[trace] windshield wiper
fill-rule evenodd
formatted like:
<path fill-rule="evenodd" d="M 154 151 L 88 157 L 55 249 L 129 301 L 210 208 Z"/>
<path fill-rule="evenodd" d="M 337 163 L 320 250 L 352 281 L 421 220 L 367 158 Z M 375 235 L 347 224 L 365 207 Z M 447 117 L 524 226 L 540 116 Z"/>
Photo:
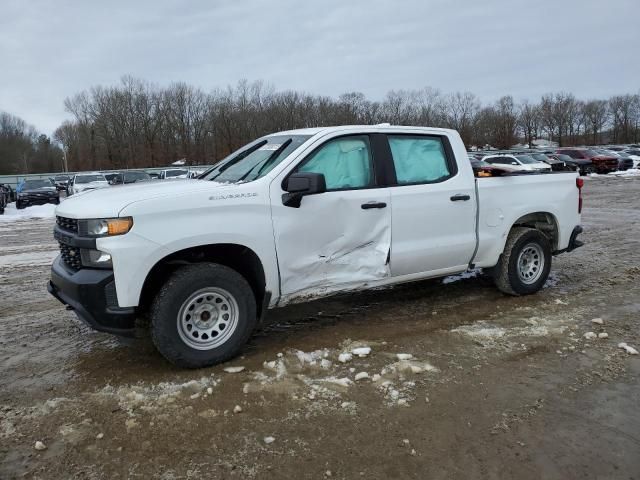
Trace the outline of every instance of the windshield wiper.
<path fill-rule="evenodd" d="M 244 180 L 256 167 L 260 167 L 254 179 L 259 177 L 260 173 L 264 170 L 264 168 L 268 165 L 279 156 L 282 152 L 293 140 L 289 139 L 284 142 L 270 155 L 262 162 L 255 165 L 240 178 L 236 181 L 240 182 Z"/>
<path fill-rule="evenodd" d="M 253 147 L 240 154 L 233 159 L 224 164 L 225 165 L 220 166 L 216 175 L 210 178 L 210 180 L 213 180 L 222 174 L 226 170 L 240 161 L 258 149 L 267 143 L 267 140 L 264 141 L 257 144 Z"/>

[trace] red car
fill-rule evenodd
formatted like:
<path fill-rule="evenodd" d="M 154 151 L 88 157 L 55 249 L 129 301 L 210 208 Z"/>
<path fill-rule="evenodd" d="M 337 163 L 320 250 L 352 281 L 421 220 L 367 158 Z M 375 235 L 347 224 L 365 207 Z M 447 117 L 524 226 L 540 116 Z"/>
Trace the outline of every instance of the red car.
<path fill-rule="evenodd" d="M 590 149 L 584 148 L 564 148 L 556 150 L 556 154 L 565 154 L 575 159 L 590 160 L 597 174 L 598 173 L 607 173 L 619 170 L 618 169 L 618 158 L 604 154 L 601 154 Z"/>

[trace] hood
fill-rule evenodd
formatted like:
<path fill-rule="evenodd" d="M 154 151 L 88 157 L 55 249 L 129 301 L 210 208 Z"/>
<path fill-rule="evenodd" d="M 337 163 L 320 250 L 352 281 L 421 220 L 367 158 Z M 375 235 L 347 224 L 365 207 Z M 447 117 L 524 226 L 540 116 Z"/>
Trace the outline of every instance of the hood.
<path fill-rule="evenodd" d="M 203 192 L 221 188 L 234 188 L 235 185 L 217 183 L 209 181 L 195 180 L 184 180 L 179 182 L 145 182 L 134 184 L 111 186 L 110 188 L 89 190 L 72 196 L 60 204 L 56 209 L 56 215 L 72 218 L 104 218 L 117 217 L 126 206 L 139 201 L 170 196 L 174 197 L 185 194 Z"/>

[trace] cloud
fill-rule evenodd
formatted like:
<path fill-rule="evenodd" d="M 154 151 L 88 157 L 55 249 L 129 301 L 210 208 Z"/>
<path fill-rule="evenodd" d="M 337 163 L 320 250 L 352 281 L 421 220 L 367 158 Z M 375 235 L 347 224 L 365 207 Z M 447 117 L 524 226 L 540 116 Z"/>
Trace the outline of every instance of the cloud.
<path fill-rule="evenodd" d="M 0 108 L 17 115 L 49 134 L 69 115 L 64 112 L 63 99 L 97 84 L 114 84 L 126 73 L 162 85 L 181 80 L 208 90 L 236 83 L 240 78 L 263 79 L 281 89 L 294 89 L 335 96 L 348 91 L 361 91 L 371 98 L 382 98 L 389 89 L 435 87 L 447 91 L 472 91 L 488 102 L 504 94 L 533 99 L 548 91 L 569 91 L 584 99 L 638 91 L 640 64 L 636 59 L 640 33 L 633 21 L 640 13 L 640 3 L 635 0 L 566 0 L 562 1 L 486 0 L 482 2 L 455 0 L 408 0 L 396 2 L 374 0 L 303 2 L 288 0 L 228 2 L 192 1 L 112 1 L 108 2 L 4 0 L 0 5 Z"/>

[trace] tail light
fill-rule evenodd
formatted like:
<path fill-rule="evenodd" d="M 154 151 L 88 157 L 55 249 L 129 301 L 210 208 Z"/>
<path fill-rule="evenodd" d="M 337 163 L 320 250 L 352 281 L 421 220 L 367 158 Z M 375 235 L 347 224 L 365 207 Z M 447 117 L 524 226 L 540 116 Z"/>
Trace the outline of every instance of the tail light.
<path fill-rule="evenodd" d="M 579 192 L 578 213 L 581 213 L 583 204 L 582 191 L 582 190 L 584 183 L 584 179 L 580 178 L 576 178 L 576 187 L 578 188 Z"/>

